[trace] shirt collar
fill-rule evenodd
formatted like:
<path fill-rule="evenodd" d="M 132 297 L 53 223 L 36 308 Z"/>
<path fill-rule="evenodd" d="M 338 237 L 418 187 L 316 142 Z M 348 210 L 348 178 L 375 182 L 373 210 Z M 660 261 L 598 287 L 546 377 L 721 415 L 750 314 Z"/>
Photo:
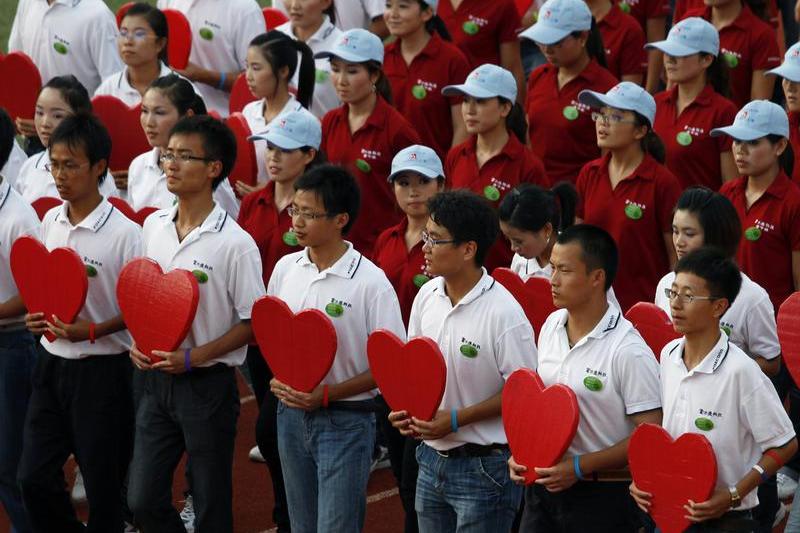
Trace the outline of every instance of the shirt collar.
<path fill-rule="evenodd" d="M 622 19 L 623 13 L 616 3 L 612 3 L 611 8 L 604 18 L 598 23 L 601 25 L 605 25 L 612 29 L 616 29 L 619 25 Z"/>
<path fill-rule="evenodd" d="M 0 210 L 1 210 L 10 194 L 10 190 L 11 188 L 9 180 L 7 178 L 3 178 L 2 183 L 0 183 Z"/>
<path fill-rule="evenodd" d="M 499 153 L 491 158 L 492 159 L 499 157 L 504 156 L 512 160 L 522 158 L 524 147 L 515 134 L 510 131 L 508 133 L 508 140 Z M 477 135 L 472 135 L 464 145 L 464 152 L 470 156 L 474 156 L 476 151 L 477 139 Z"/>
<path fill-rule="evenodd" d="M 310 47 L 312 42 L 324 42 L 330 35 L 335 29 L 333 22 L 332 24 L 328 15 L 323 15 L 323 21 L 320 27 L 308 40 L 307 43 Z"/>
<path fill-rule="evenodd" d="M 114 209 L 111 203 L 104 197 L 97 207 L 93 211 L 74 227 L 77 228 L 84 228 L 96 233 L 104 226 Z M 55 221 L 65 225 L 72 226 L 69 220 L 68 215 L 69 202 L 63 202 L 60 207 L 56 215 Z"/>
<path fill-rule="evenodd" d="M 55 0 L 52 5 L 48 6 L 51 8 L 56 5 L 61 4 L 59 5 L 64 5 L 68 7 L 75 7 L 82 1 L 80 0 Z M 46 4 L 48 0 L 43 0 Z"/>
<path fill-rule="evenodd" d="M 223 228 L 229 215 L 221 208 L 219 204 L 215 202 L 214 208 L 199 227 L 198 235 L 208 232 L 220 232 Z M 174 225 L 174 223 L 178 213 L 178 202 L 170 209 L 168 216 L 162 219 L 164 225 Z"/>
<path fill-rule="evenodd" d="M 273 180 L 269 180 L 264 188 L 257 192 L 255 199 L 257 203 L 267 205 L 274 205 L 274 195 L 275 183 Z"/>
<path fill-rule="evenodd" d="M 617 329 L 622 318 L 622 312 L 613 304 L 607 301 L 608 305 L 607 310 L 601 319 L 592 330 L 583 338 L 578 341 L 573 348 L 583 344 L 589 339 L 601 339 Z M 570 313 L 566 312 L 561 314 L 559 320 L 558 327 L 562 328 L 566 328 L 566 322 Z"/>
<path fill-rule="evenodd" d="M 687 107 L 687 109 L 695 105 L 702 106 L 706 106 L 710 104 L 715 91 L 711 84 L 709 82 Z M 676 85 L 666 91 L 666 100 L 672 105 L 677 105 L 678 91 L 678 86 Z"/>
<path fill-rule="evenodd" d="M 159 164 L 160 151 L 158 148 L 154 148 L 149 152 L 148 152 L 145 158 L 145 163 L 148 168 L 152 170 L 157 170 L 159 173 L 164 174 Z"/>
<path fill-rule="evenodd" d="M 46 148 L 43 152 L 39 154 L 36 160 L 34 165 L 37 170 L 42 170 L 46 171 L 45 166 L 49 161 L 49 148 Z"/>
<path fill-rule="evenodd" d="M 773 182 L 764 193 L 764 195 L 769 195 L 779 199 L 783 199 L 790 186 L 794 186 L 786 174 L 781 169 Z M 735 188 L 740 195 L 745 195 L 747 186 L 748 177 L 744 176 L 739 178 L 735 185 Z"/>
<path fill-rule="evenodd" d="M 329 274 L 338 276 L 345 279 L 352 279 L 359 267 L 363 259 L 363 255 L 357 251 L 349 241 L 344 241 L 347 246 L 346 252 L 331 266 L 320 273 L 327 275 Z M 308 247 L 306 247 L 296 263 L 301 266 L 313 268 L 317 268 L 315 264 L 311 261 Z"/>
<path fill-rule="evenodd" d="M 495 286 L 496 281 L 489 275 L 484 267 L 481 267 L 482 275 L 478 282 L 473 287 L 454 307 L 463 306 L 467 305 L 476 300 Z M 428 283 L 435 283 L 434 288 L 434 292 L 440 297 L 449 299 L 445 289 L 445 281 L 443 276 L 438 276 Z"/>
<path fill-rule="evenodd" d="M 727 26 L 723 27 L 720 31 L 731 27 L 735 27 L 749 32 L 752 24 L 751 19 L 755 17 L 755 16 L 746 4 L 743 2 L 741 11 L 737 18 Z M 702 18 L 710 22 L 712 19 L 712 7 L 706 6 L 702 13 Z"/>
<path fill-rule="evenodd" d="M 728 354 L 730 349 L 728 336 L 724 331 L 720 330 L 720 336 L 717 342 L 711 350 L 698 365 L 688 372 L 690 374 L 697 373 L 712 374 L 721 366 Z M 668 355 L 672 363 L 686 370 L 683 358 L 685 343 L 685 337 L 682 337 L 676 347 L 675 345 Z"/>
<path fill-rule="evenodd" d="M 118 88 L 124 89 L 130 92 L 139 93 L 130 83 L 128 77 L 128 67 L 126 66 L 120 73 L 120 77 L 117 84 Z M 173 73 L 173 72 L 164 62 L 160 62 L 160 66 L 159 77 L 164 77 Z"/>
<path fill-rule="evenodd" d="M 656 165 L 658 164 L 654 158 L 648 154 L 644 154 L 644 158 L 639 165 L 630 175 L 625 177 L 622 181 L 632 180 L 637 178 L 649 181 L 655 180 L 655 175 Z M 602 158 L 602 168 L 604 173 L 608 176 L 608 170 L 611 154 L 607 152 Z"/>

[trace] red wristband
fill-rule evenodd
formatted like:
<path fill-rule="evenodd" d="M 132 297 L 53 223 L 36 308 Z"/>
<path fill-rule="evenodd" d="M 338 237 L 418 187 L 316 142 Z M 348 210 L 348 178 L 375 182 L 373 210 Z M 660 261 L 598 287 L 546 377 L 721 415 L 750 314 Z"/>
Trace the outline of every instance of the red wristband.
<path fill-rule="evenodd" d="M 96 326 L 95 323 L 90 323 L 89 326 L 89 340 L 90 344 L 94 344 L 96 339 L 95 334 L 95 330 Z"/>
<path fill-rule="evenodd" d="M 770 457 L 777 465 L 780 468 L 784 463 L 782 459 L 779 454 L 772 449 L 770 449 L 765 452 L 764 451 L 764 456 Z"/>
<path fill-rule="evenodd" d="M 329 387 L 327 384 L 323 386 L 322 408 L 327 408 L 329 403 Z"/>

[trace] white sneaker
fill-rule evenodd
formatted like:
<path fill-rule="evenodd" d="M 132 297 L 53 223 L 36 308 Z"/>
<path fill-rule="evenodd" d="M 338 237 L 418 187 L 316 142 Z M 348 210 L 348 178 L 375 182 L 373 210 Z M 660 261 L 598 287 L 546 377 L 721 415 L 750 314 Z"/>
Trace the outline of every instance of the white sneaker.
<path fill-rule="evenodd" d="M 83 478 L 81 473 L 77 465 L 75 470 L 76 476 L 71 492 L 71 498 L 74 503 L 83 503 L 87 501 L 87 497 Z"/>
<path fill-rule="evenodd" d="M 798 482 L 790 476 L 779 471 L 776 476 L 777 480 L 777 495 L 780 500 L 787 500 L 793 497 L 798 486 Z"/>
<path fill-rule="evenodd" d="M 773 524 L 773 528 L 777 527 L 784 519 L 788 513 L 791 508 L 781 501 L 779 508 L 776 513 L 775 519 Z"/>
<path fill-rule="evenodd" d="M 192 495 L 188 494 L 184 502 L 184 507 L 180 513 L 180 517 L 183 523 L 186 533 L 194 533 L 195 529 L 195 513 L 193 507 L 193 502 Z"/>
<path fill-rule="evenodd" d="M 370 472 L 377 470 L 391 467 L 389 458 L 388 449 L 383 446 L 379 446 L 379 451 L 378 456 L 374 457 L 371 465 Z"/>
<path fill-rule="evenodd" d="M 249 453 L 249 459 L 254 462 L 265 463 L 265 460 L 258 446 L 254 446 Z"/>
<path fill-rule="evenodd" d="M 125 522 L 125 524 L 124 533 L 140 533 L 137 527 L 132 524 L 128 522 Z"/>

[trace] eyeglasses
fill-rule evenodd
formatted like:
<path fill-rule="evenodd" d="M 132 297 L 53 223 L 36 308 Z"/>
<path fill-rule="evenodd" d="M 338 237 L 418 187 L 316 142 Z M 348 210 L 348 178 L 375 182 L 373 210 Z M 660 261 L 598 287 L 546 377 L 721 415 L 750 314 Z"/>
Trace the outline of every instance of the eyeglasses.
<path fill-rule="evenodd" d="M 619 124 L 623 123 L 636 124 L 635 120 L 629 119 L 625 119 L 624 116 L 616 113 L 612 113 L 607 115 L 599 112 L 592 112 L 591 117 L 594 122 L 602 121 L 605 125 L 614 124 Z"/>
<path fill-rule="evenodd" d="M 154 34 L 142 29 L 138 29 L 131 32 L 126 30 L 122 30 L 118 33 L 117 38 L 122 41 L 127 40 L 133 40 L 137 42 L 142 42 L 148 37 Z"/>
<path fill-rule="evenodd" d="M 294 207 L 290 207 L 286 209 L 290 217 L 300 217 L 305 220 L 309 221 L 333 216 L 327 213 L 314 213 L 306 211 L 302 211 Z"/>
<path fill-rule="evenodd" d="M 62 173 L 66 175 L 71 175 L 75 174 L 78 170 L 85 166 L 89 166 L 89 161 L 81 164 L 66 163 L 62 165 L 61 164 L 45 163 L 44 168 L 54 176 Z"/>
<path fill-rule="evenodd" d="M 159 160 L 162 164 L 173 163 L 171 162 L 186 163 L 192 161 L 197 161 L 210 162 L 216 160 L 211 158 L 194 156 L 190 154 L 186 153 L 177 154 L 170 152 L 166 152 L 160 155 Z"/>
<path fill-rule="evenodd" d="M 714 296 L 698 296 L 683 294 L 681 294 L 669 288 L 665 288 L 664 292 L 668 299 L 671 301 L 678 298 L 682 304 L 690 304 L 696 300 L 706 300 L 711 301 L 720 299 L 722 297 Z"/>
<path fill-rule="evenodd" d="M 452 239 L 434 239 L 424 230 L 421 235 L 422 239 L 424 245 L 427 245 L 432 247 L 437 245 L 448 244 L 453 244 L 459 241 Z"/>

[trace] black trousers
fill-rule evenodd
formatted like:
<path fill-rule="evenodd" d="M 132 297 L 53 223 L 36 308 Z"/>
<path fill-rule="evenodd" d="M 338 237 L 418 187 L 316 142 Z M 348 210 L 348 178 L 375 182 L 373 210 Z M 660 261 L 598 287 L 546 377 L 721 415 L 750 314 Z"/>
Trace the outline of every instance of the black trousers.
<path fill-rule="evenodd" d="M 133 412 L 131 386 L 131 365 L 128 354 L 100 355 L 78 360 L 71 360 L 52 355 L 39 345 L 39 353 L 33 376 L 33 387 L 24 430 L 24 448 L 18 472 L 23 501 L 34 531 L 44 533 L 60 533 L 83 532 L 111 533 L 124 531 L 121 489 L 130 460 L 133 437 Z M 84 527 L 78 520 L 66 489 L 63 467 L 70 454 L 74 454 L 83 476 L 89 505 L 88 528 Z"/>
<path fill-rule="evenodd" d="M 193 369 L 190 373 L 173 376 L 157 371 L 148 372 L 136 419 L 136 437 L 128 491 L 128 503 L 138 526 L 147 533 L 184 533 L 184 527 L 178 513 L 172 505 L 172 486 L 174 472 L 185 450 L 191 462 L 193 503 L 196 516 L 196 533 L 231 533 L 233 529 L 232 500 L 232 475 L 234 444 L 240 406 L 234 368 L 216 364 L 214 367 Z"/>

